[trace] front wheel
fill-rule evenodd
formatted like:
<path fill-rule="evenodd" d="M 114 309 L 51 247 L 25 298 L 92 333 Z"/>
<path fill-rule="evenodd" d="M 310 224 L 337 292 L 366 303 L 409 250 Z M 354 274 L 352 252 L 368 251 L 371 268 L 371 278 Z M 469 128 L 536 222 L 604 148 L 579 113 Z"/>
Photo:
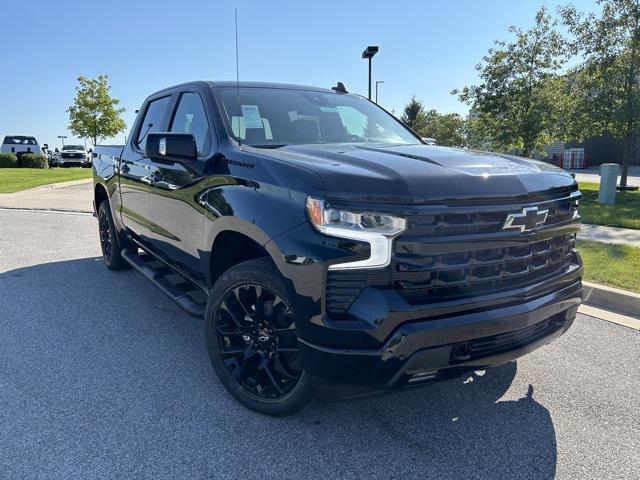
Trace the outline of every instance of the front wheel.
<path fill-rule="evenodd" d="M 211 290 L 206 310 L 205 332 L 209 356 L 215 371 L 226 389 L 241 403 L 250 409 L 272 416 L 285 416 L 296 412 L 307 403 L 312 393 L 311 377 L 304 370 L 299 352 L 293 312 L 286 287 L 281 276 L 269 259 L 260 258 L 241 263 L 225 272 Z"/>

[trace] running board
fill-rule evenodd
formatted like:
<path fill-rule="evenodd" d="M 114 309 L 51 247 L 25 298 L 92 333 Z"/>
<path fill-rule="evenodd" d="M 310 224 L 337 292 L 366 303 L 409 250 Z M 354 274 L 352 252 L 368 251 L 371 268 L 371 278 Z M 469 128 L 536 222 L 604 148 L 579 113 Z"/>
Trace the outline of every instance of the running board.
<path fill-rule="evenodd" d="M 189 314 L 198 318 L 204 318 L 205 308 L 205 302 L 199 302 L 189 294 L 200 290 L 186 279 L 173 270 L 163 264 L 147 253 L 140 254 L 126 248 L 122 250 L 121 255 L 129 264 L 180 306 L 184 310 Z M 171 281 L 168 277 L 179 277 L 179 281 Z"/>

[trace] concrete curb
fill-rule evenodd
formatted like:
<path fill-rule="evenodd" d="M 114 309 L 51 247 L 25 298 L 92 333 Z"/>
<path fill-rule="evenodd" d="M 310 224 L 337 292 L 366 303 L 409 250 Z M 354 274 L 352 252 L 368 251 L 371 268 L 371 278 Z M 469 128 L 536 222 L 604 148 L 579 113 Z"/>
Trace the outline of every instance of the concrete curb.
<path fill-rule="evenodd" d="M 640 294 L 635 293 L 615 288 L 587 282 L 583 282 L 584 292 L 584 303 L 589 305 L 607 310 L 611 310 L 633 317 L 638 317 L 640 314 Z"/>
<path fill-rule="evenodd" d="M 86 209 L 86 210 L 73 209 L 57 208 L 40 208 L 18 207 L 4 206 L 0 205 L 0 211 L 4 210 L 7 211 L 13 211 L 34 212 L 75 214 L 90 215 L 94 216 L 93 210 Z"/>

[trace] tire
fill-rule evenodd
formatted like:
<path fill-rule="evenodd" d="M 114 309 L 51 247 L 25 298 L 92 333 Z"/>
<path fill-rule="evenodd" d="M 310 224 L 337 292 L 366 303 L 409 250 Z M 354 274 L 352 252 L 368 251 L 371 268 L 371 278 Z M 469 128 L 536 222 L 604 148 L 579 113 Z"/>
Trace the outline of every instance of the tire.
<path fill-rule="evenodd" d="M 128 264 L 121 255 L 121 250 L 128 245 L 128 241 L 118 233 L 115 227 L 108 200 L 104 200 L 99 204 L 98 211 L 98 220 L 100 244 L 104 262 L 107 267 L 111 270 L 124 270 L 130 268 L 129 262 Z"/>
<path fill-rule="evenodd" d="M 205 314 L 205 332 L 207 347 L 212 365 L 221 382 L 228 392 L 247 408 L 271 416 L 288 416 L 300 410 L 309 400 L 313 391 L 311 377 L 304 371 L 297 345 L 294 318 L 289 294 L 281 275 L 268 258 L 259 258 L 240 263 L 227 271 L 221 276 L 210 291 Z"/>

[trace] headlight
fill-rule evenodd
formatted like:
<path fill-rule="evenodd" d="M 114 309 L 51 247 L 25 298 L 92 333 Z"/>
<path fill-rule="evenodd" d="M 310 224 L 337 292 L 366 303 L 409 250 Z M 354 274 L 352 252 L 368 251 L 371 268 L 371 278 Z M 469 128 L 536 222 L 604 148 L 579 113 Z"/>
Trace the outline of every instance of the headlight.
<path fill-rule="evenodd" d="M 337 264 L 329 266 L 330 270 L 364 268 L 379 268 L 388 266 L 391 260 L 393 238 L 406 230 L 406 219 L 383 214 L 371 213 L 363 213 L 327 208 L 322 200 L 307 196 L 306 206 L 311 222 L 317 230 L 324 234 L 336 237 L 368 242 L 371 248 L 370 258 L 363 260 Z"/>

